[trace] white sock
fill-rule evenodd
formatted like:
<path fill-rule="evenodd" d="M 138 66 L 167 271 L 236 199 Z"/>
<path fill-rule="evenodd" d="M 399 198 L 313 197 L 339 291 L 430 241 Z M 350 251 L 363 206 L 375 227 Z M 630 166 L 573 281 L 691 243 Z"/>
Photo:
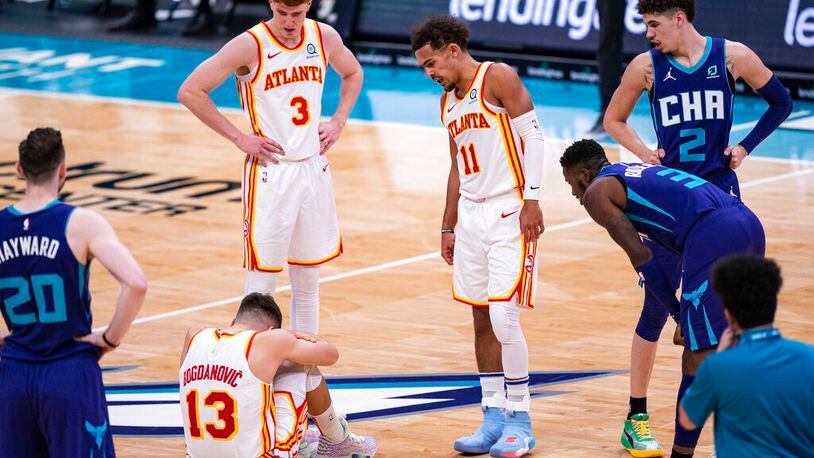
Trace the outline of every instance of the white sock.
<path fill-rule="evenodd" d="M 319 328 L 319 277 L 320 271 L 319 267 L 309 266 L 296 266 L 292 265 L 289 269 L 289 276 L 291 284 L 291 293 L 290 312 L 291 328 L 295 330 L 311 334 L 318 334 Z"/>
<path fill-rule="evenodd" d="M 528 411 L 530 407 L 530 396 L 528 386 L 528 349 L 526 340 L 520 324 L 520 311 L 513 300 L 508 302 L 496 302 L 490 303 L 490 317 L 495 334 L 501 344 L 502 350 L 502 361 L 507 389 L 507 399 L 505 409 L 512 411 Z"/>
<path fill-rule="evenodd" d="M 279 276 L 279 273 L 265 272 L 251 270 L 247 272 L 244 288 L 244 296 L 254 292 L 257 292 L 270 295 L 273 297 L 275 296 L 277 280 Z"/>
<path fill-rule="evenodd" d="M 320 433 L 333 443 L 338 443 L 343 441 L 347 436 L 347 432 L 340 416 L 335 413 L 333 406 L 332 404 L 321 414 L 312 417 L 320 431 Z"/>
<path fill-rule="evenodd" d="M 481 405 L 484 407 L 493 407 L 502 409 L 506 407 L 506 393 L 504 385 L 504 374 L 501 372 L 496 372 L 492 373 L 480 373 L 480 381 L 482 393 L 482 400 Z"/>

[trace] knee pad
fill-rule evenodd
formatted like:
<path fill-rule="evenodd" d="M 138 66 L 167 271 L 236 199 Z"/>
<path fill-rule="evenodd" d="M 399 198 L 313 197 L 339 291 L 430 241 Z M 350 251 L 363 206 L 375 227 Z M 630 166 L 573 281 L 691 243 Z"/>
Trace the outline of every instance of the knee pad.
<path fill-rule="evenodd" d="M 306 369 L 306 392 L 310 392 L 317 388 L 320 384 L 323 378 L 322 374 L 317 366 L 307 366 Z"/>
<path fill-rule="evenodd" d="M 493 331 L 498 341 L 503 345 L 517 342 L 523 339 L 522 332 L 520 329 L 520 322 L 519 311 L 513 302 L 491 302 L 489 309 L 490 319 Z"/>
<path fill-rule="evenodd" d="M 663 328 L 667 320 L 668 313 L 664 306 L 654 297 L 646 292 L 644 303 L 636 329 L 636 334 L 647 341 L 654 342 L 658 341 Z"/>
<path fill-rule="evenodd" d="M 249 294 L 255 292 L 257 292 L 274 296 L 276 292 L 276 286 L 279 273 L 273 272 L 264 272 L 251 270 L 247 272 L 247 274 L 244 289 L 244 294 Z"/>

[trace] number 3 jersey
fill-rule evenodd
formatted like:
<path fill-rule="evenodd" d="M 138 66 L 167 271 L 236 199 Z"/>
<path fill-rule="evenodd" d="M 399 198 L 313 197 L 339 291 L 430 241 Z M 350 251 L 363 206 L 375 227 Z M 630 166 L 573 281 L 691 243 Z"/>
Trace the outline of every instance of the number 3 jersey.
<path fill-rule="evenodd" d="M 650 94 L 651 112 L 659 147 L 665 149 L 666 156 L 660 161 L 663 165 L 685 171 L 716 183 L 722 174 L 732 174 L 729 168 L 730 158 L 722 153 L 728 145 L 733 116 L 733 82 L 726 66 L 725 39 L 706 37 L 706 47 L 703 55 L 693 67 L 687 68 L 672 57 L 655 48 L 651 49 L 654 83 Z"/>
<path fill-rule="evenodd" d="M 230 334 L 211 327 L 200 331 L 192 337 L 187 353 L 179 371 L 180 401 L 188 456 L 195 458 L 210 457 L 214 458 L 271 456 L 275 442 L 272 386 L 258 379 L 252 374 L 247 360 L 256 331 L 247 331 Z"/>
<path fill-rule="evenodd" d="M 237 77 L 238 92 L 243 110 L 255 134 L 273 139 L 279 143 L 286 154 L 281 159 L 285 161 L 299 161 L 317 155 L 320 151 L 318 127 L 320 121 L 323 87 L 327 64 L 319 23 L 307 18 L 303 24 L 299 44 L 290 48 L 277 38 L 265 22 L 261 22 L 247 31 L 257 45 L 258 65 L 246 75 Z"/>
<path fill-rule="evenodd" d="M 441 120 L 455 143 L 457 150 L 456 157 L 460 179 L 460 194 L 470 200 L 476 201 L 507 193 L 516 188 L 520 194 L 525 182 L 522 165 L 522 148 L 519 136 L 512 127 L 507 111 L 503 108 L 492 105 L 485 100 L 483 92 L 490 62 L 485 62 L 480 64 L 469 87 L 460 100 L 454 90 L 445 93 L 443 97 Z"/>
<path fill-rule="evenodd" d="M 0 358 L 44 363 L 82 352 L 97 352 L 91 344 L 77 342 L 73 339 L 90 333 L 92 320 L 90 308 L 91 299 L 88 284 L 89 267 L 76 259 L 67 242 L 66 228 L 74 207 L 55 200 L 40 210 L 30 213 L 22 213 L 12 206 L 0 211 L 0 303 L 3 317 L 11 335 L 5 338 L 4 345 L 0 350 Z"/>

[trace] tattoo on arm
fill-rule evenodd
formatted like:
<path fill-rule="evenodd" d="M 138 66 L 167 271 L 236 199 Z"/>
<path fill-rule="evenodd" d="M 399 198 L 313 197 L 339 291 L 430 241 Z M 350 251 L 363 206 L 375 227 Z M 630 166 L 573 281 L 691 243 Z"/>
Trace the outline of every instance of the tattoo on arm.
<path fill-rule="evenodd" d="M 645 86 L 648 92 L 651 92 L 653 87 L 653 80 L 654 80 L 652 63 L 647 63 L 644 68 L 644 75 L 643 73 Z"/>

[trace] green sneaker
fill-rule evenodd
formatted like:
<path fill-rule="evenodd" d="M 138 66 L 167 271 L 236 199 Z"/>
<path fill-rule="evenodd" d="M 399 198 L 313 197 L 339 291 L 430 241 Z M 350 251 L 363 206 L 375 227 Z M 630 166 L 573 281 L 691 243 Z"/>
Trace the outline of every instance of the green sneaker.
<path fill-rule="evenodd" d="M 624 427 L 621 437 L 621 442 L 624 448 L 634 457 L 664 457 L 664 450 L 652 434 L 649 423 L 649 415 L 646 413 L 634 414 L 629 420 L 625 420 Z"/>

